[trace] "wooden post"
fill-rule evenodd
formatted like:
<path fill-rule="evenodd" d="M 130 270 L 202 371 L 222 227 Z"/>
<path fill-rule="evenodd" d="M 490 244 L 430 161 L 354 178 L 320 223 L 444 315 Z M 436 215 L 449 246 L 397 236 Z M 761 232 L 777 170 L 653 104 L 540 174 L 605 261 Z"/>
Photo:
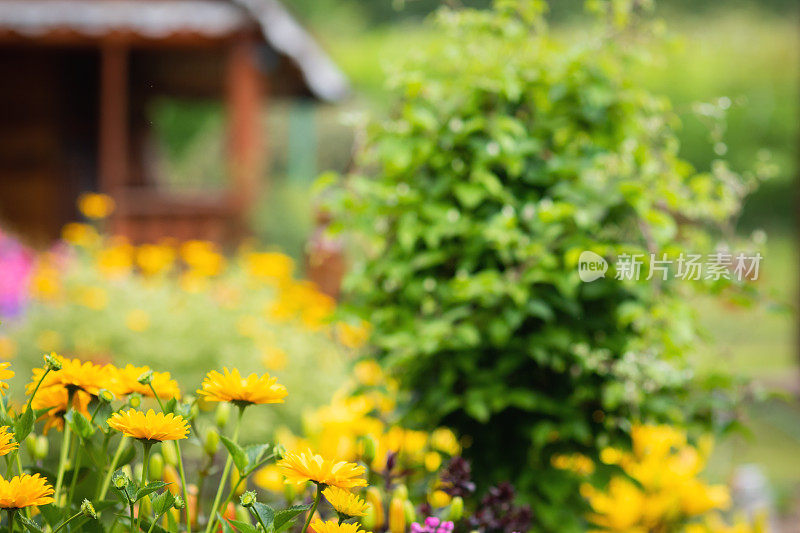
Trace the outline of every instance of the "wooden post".
<path fill-rule="evenodd" d="M 99 171 L 99 188 L 101 192 L 114 196 L 119 202 L 120 198 L 119 192 L 127 183 L 128 164 L 128 145 L 129 141 L 128 122 L 128 49 L 124 46 L 113 42 L 101 46 L 99 133 L 98 167 Z"/>
<path fill-rule="evenodd" d="M 245 39 L 233 44 L 229 54 L 226 87 L 226 96 L 228 111 L 228 146 L 229 170 L 233 191 L 232 195 L 240 225 L 244 224 L 248 208 L 253 204 L 258 193 L 258 185 L 263 159 L 261 155 L 261 132 L 260 115 L 262 104 L 262 89 L 253 44 Z"/>

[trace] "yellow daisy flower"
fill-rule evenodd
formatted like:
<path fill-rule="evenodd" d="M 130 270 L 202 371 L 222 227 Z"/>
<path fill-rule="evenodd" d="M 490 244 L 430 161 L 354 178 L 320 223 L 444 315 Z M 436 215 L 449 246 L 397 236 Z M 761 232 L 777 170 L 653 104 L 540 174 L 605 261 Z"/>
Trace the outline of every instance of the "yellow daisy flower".
<path fill-rule="evenodd" d="M 40 389 L 56 386 L 62 386 L 72 390 L 82 390 L 95 396 L 100 388 L 110 388 L 117 370 L 111 365 L 102 366 L 89 362 L 85 362 L 78 359 L 68 359 L 57 356 L 63 367 L 57 371 L 51 371 L 45 377 Z M 32 394 L 46 370 L 42 368 L 34 368 L 32 380 L 26 387 L 26 394 Z"/>
<path fill-rule="evenodd" d="M 63 387 L 49 387 L 47 388 L 41 388 L 34 397 L 32 404 L 32 408 L 36 411 L 48 409 L 48 412 L 40 416 L 39 420 L 47 419 L 44 428 L 44 434 L 48 433 L 50 429 L 54 427 L 59 430 L 63 430 L 64 424 L 64 416 L 67 410 L 68 405 L 69 393 L 67 389 Z M 87 409 L 91 399 L 89 394 L 79 389 L 73 396 L 72 408 L 79 412 L 87 418 L 91 416 Z"/>
<path fill-rule="evenodd" d="M 359 529 L 360 524 L 356 523 L 345 523 L 339 524 L 337 520 L 322 521 L 321 519 L 317 518 L 310 524 L 310 528 L 316 533 L 369 533 Z"/>
<path fill-rule="evenodd" d="M 18 448 L 18 443 L 14 439 L 14 433 L 9 431 L 8 432 L 9 426 L 2 426 L 0 429 L 0 456 L 6 455 L 12 451 Z"/>
<path fill-rule="evenodd" d="M 95 219 L 102 219 L 107 217 L 113 212 L 115 205 L 114 199 L 105 194 L 87 192 L 80 195 L 78 199 L 78 207 L 81 213 L 88 218 Z"/>
<path fill-rule="evenodd" d="M 127 411 L 114 413 L 108 420 L 108 425 L 130 437 L 142 440 L 155 441 L 178 440 L 186 438 L 189 432 L 188 423 L 180 415 L 156 413 L 151 409 L 146 413 L 132 409 Z"/>
<path fill-rule="evenodd" d="M 21 476 L 16 476 L 7 481 L 0 476 L 0 508 L 5 509 L 17 509 L 32 506 L 39 506 L 48 504 L 54 501 L 51 496 L 54 491 L 51 485 L 46 482 L 46 478 L 41 477 L 39 474 L 31 475 L 24 474 Z"/>
<path fill-rule="evenodd" d="M 8 369 L 12 363 L 8 362 L 3 362 L 5 363 L 0 363 L 0 394 L 5 395 L 5 391 L 10 387 L 4 380 L 7 380 L 11 378 L 15 375 L 14 371 Z"/>
<path fill-rule="evenodd" d="M 207 374 L 198 392 L 206 401 L 225 401 L 244 404 L 258 404 L 283 403 L 284 399 L 288 393 L 285 386 L 277 383 L 277 378 L 271 376 L 267 373 L 261 376 L 250 374 L 247 378 L 243 378 L 237 369 L 229 370 L 225 367 L 222 374 L 216 371 L 212 371 Z"/>
<path fill-rule="evenodd" d="M 114 393 L 120 396 L 136 392 L 144 396 L 153 397 L 153 392 L 149 385 L 142 384 L 138 380 L 144 373 L 150 370 L 148 366 L 137 367 L 130 364 L 117 370 L 112 390 Z M 178 384 L 171 376 L 169 372 L 153 372 L 152 377 L 152 385 L 159 397 L 163 399 L 169 399 L 173 398 L 180 399 L 180 390 Z"/>
<path fill-rule="evenodd" d="M 353 517 L 364 516 L 366 512 L 367 505 L 365 501 L 348 490 L 333 486 L 327 488 L 322 492 L 327 500 L 336 511 L 341 514 Z"/>
<path fill-rule="evenodd" d="M 368 485 L 366 480 L 360 477 L 365 473 L 365 467 L 356 464 L 343 461 L 339 462 L 323 459 L 322 455 L 315 455 L 310 450 L 306 453 L 299 453 L 287 452 L 278 464 L 281 468 L 289 483 L 298 483 L 309 480 L 322 484 L 346 489 Z"/>

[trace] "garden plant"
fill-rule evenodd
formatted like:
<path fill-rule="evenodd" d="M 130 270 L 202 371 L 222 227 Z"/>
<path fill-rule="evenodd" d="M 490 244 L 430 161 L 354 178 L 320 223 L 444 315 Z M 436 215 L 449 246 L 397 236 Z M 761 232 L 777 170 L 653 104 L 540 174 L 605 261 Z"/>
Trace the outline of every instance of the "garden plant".
<path fill-rule="evenodd" d="M 577 488 L 584 478 L 553 465 L 553 457 L 579 453 L 597 465 L 590 477 L 601 487 L 619 470 L 599 459 L 603 448 L 628 448 L 635 424 L 664 423 L 686 427 L 694 437 L 698 431 L 722 431 L 736 426 L 732 377 L 697 378 L 685 360 L 697 339 L 691 296 L 700 293 L 720 294 L 733 301 L 747 298 L 750 288 L 721 276 L 681 282 L 675 276 L 648 278 L 649 259 L 753 249 L 737 241 L 732 230 L 743 197 L 755 186 L 756 176 L 741 177 L 718 157 L 709 169 L 697 170 L 681 158 L 675 130 L 680 124 L 668 101 L 643 89 L 636 80 L 636 66 L 650 59 L 648 43 L 662 31 L 648 16 L 648 2 L 588 2 L 599 23 L 576 43 L 565 44 L 547 30 L 543 1 L 497 0 L 491 10 L 442 8 L 432 21 L 439 38 L 393 71 L 389 79 L 396 102 L 390 116 L 368 122 L 356 170 L 340 179 L 328 174 L 319 180 L 329 207 L 338 217 L 330 230 L 347 235 L 353 247 L 353 265 L 345 287 L 351 309 L 371 322 L 370 352 L 397 380 L 407 408 L 404 422 L 422 429 L 444 424 L 471 439 L 468 455 L 479 487 L 510 479 L 533 507 L 536 526 L 551 531 L 580 530 L 585 503 Z M 578 259 L 587 250 L 611 264 L 605 276 L 588 284 L 579 278 Z M 625 256 L 643 258 L 639 280 L 616 275 L 614 259 Z"/>

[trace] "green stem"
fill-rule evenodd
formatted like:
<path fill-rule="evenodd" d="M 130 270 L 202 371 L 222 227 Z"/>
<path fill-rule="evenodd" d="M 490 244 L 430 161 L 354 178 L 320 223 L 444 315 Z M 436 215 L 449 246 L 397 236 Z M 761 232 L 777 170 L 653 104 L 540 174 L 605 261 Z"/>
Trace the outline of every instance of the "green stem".
<path fill-rule="evenodd" d="M 15 517 L 17 510 L 17 509 L 7 509 L 9 524 L 9 533 L 13 533 L 13 532 L 15 528 Z"/>
<path fill-rule="evenodd" d="M 301 529 L 301 533 L 306 533 L 311 521 L 314 514 L 319 504 L 321 499 L 322 491 L 321 484 L 317 483 L 317 489 L 312 507 L 310 510 L 302 530 Z"/>
<path fill-rule="evenodd" d="M 72 501 L 76 486 L 81 464 L 80 446 L 76 446 L 75 453 L 75 457 L 73 463 L 73 474 L 69 488 L 68 501 L 67 509 Z"/>
<path fill-rule="evenodd" d="M 178 441 L 174 441 L 175 450 L 178 458 L 178 467 L 181 484 L 182 494 L 185 506 L 185 513 L 187 533 L 191 533 L 191 521 L 190 516 L 187 483 L 186 485 L 185 474 L 182 457 L 180 446 Z M 153 386 L 151 381 L 149 386 L 162 412 L 165 413 L 164 405 Z"/>
<path fill-rule="evenodd" d="M 35 388 L 28 401 L 27 405 L 26 410 L 30 410 L 32 406 L 32 402 L 40 387 L 45 378 L 51 370 L 50 368 L 47 368 L 40 379 Z M 70 392 L 69 397 L 71 401 L 72 395 Z M 69 403 L 68 406 L 69 409 Z"/>
<path fill-rule="evenodd" d="M 152 442 L 148 441 L 142 440 L 143 452 L 142 475 L 140 484 L 141 488 L 147 487 L 148 479 L 149 459 Z M 146 496 L 139 501 L 139 512 L 137 513 L 135 530 L 138 531 L 142 513 L 142 505 L 145 499 L 149 500 L 149 496 Z"/>
<path fill-rule="evenodd" d="M 204 533 L 209 533 L 211 532 L 216 521 L 216 514 L 229 473 L 232 463 L 232 457 L 229 453 L 227 458 L 218 489 L 215 496 L 212 506 L 209 513 L 209 519 Z M 243 404 L 238 406 L 239 410 L 232 441 L 237 444 L 243 413 L 246 406 Z"/>
<path fill-rule="evenodd" d="M 122 435 L 116 451 L 109 468 L 98 495 L 97 500 L 102 500 L 105 496 L 110 485 L 111 479 L 127 442 L 127 436 Z"/>
<path fill-rule="evenodd" d="M 59 464 L 56 481 L 54 492 L 54 501 L 57 506 L 60 505 L 60 499 L 61 489 L 65 472 L 67 458 L 69 450 L 69 445 L 71 438 L 71 427 L 65 418 L 64 424 L 64 428 L 61 448 L 60 453 Z"/>
<path fill-rule="evenodd" d="M 75 514 L 64 521 L 56 527 L 53 531 L 53 533 L 56 533 L 63 528 L 72 521 L 77 518 L 81 516 L 82 516 L 83 513 L 79 511 Z"/>

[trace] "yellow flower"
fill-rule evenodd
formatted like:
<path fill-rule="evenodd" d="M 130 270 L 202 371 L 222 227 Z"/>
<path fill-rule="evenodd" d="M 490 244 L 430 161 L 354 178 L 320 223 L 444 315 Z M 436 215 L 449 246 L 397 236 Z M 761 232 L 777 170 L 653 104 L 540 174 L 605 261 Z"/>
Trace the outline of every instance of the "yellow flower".
<path fill-rule="evenodd" d="M 146 311 L 139 309 L 134 309 L 127 313 L 125 320 L 125 324 L 131 331 L 138 332 L 143 332 L 149 327 L 150 319 Z"/>
<path fill-rule="evenodd" d="M 146 413 L 132 409 L 127 411 L 114 413 L 108 420 L 108 425 L 130 437 L 142 440 L 155 441 L 178 440 L 186 438 L 189 432 L 188 424 L 180 415 L 156 413 L 151 409 Z"/>
<path fill-rule="evenodd" d="M 383 378 L 383 373 L 379 364 L 373 360 L 365 360 L 355 364 L 354 371 L 356 378 L 361 384 L 369 386 L 375 386 L 379 384 Z"/>
<path fill-rule="evenodd" d="M 327 500 L 336 511 L 341 514 L 353 517 L 364 516 L 367 505 L 365 501 L 348 490 L 333 486 L 324 489 L 323 494 Z"/>
<path fill-rule="evenodd" d="M 144 396 L 153 397 L 153 392 L 149 386 L 138 382 L 139 377 L 150 370 L 148 366 L 137 367 L 129 364 L 122 368 L 118 369 L 112 386 L 108 388 L 118 395 L 127 395 L 135 392 Z M 173 398 L 180 399 L 180 390 L 178 384 L 171 376 L 169 372 L 153 372 L 152 377 L 152 385 L 159 397 L 163 399 L 169 399 Z"/>
<path fill-rule="evenodd" d="M 9 362 L 0 363 L 0 394 L 5 395 L 5 391 L 9 388 L 9 384 L 4 381 L 14 377 L 15 373 L 11 370 L 9 370 L 11 363 Z"/>
<path fill-rule="evenodd" d="M 430 439 L 431 445 L 432 447 L 449 455 L 453 456 L 459 454 L 461 450 L 461 447 L 455 434 L 449 428 L 438 428 L 432 432 Z"/>
<path fill-rule="evenodd" d="M 99 251 L 97 255 L 97 266 L 101 273 L 108 278 L 116 279 L 124 277 L 130 273 L 133 265 L 133 248 L 124 237 L 115 237 L 109 246 Z"/>
<path fill-rule="evenodd" d="M 273 377 L 266 373 L 261 376 L 252 373 L 244 379 L 235 367 L 232 372 L 225 367 L 222 374 L 217 371 L 212 371 L 207 374 L 198 392 L 206 401 L 225 401 L 244 404 L 256 404 L 283 403 L 284 399 L 288 393 L 285 386 L 277 383 L 277 378 Z"/>
<path fill-rule="evenodd" d="M 285 484 L 284 481 L 284 477 L 280 470 L 276 465 L 272 464 L 265 467 L 256 472 L 254 479 L 255 483 L 259 486 L 270 491 L 279 493 L 283 492 Z"/>
<path fill-rule="evenodd" d="M 201 276 L 215 276 L 221 273 L 225 265 L 225 259 L 221 254 L 217 252 L 216 246 L 212 243 L 207 241 L 195 241 L 187 241 L 181 246 L 180 251 L 181 258 L 191 269 L 195 273 Z"/>
<path fill-rule="evenodd" d="M 2 426 L 0 429 L 0 456 L 4 456 L 18 448 L 18 443 L 14 440 L 14 436 L 13 432 L 8 431 L 9 426 Z"/>
<path fill-rule="evenodd" d="M 310 529 L 313 529 L 314 533 L 369 533 L 359 529 L 361 524 L 355 523 L 345 523 L 339 524 L 337 520 L 333 520 L 323 521 L 317 518 L 310 525 Z"/>
<path fill-rule="evenodd" d="M 430 451 L 425 454 L 424 459 L 424 464 L 426 469 L 430 472 L 434 472 L 438 470 L 442 463 L 442 458 L 440 454 L 434 451 Z"/>
<path fill-rule="evenodd" d="M 62 364 L 61 370 L 49 372 L 41 385 L 42 389 L 55 386 L 62 386 L 68 389 L 77 390 L 82 390 L 95 396 L 100 389 L 109 387 L 115 377 L 116 369 L 110 365 L 102 366 L 89 362 L 84 362 L 77 359 L 68 359 L 52 354 L 58 358 Z M 26 393 L 31 394 L 36 387 L 45 372 L 44 368 L 34 368 L 32 380 L 26 387 Z"/>
<path fill-rule="evenodd" d="M 78 302 L 85 307 L 96 310 L 103 310 L 108 305 L 108 295 L 104 288 L 98 287 L 86 287 L 81 289 L 78 295 Z"/>
<path fill-rule="evenodd" d="M 39 419 L 47 419 L 44 428 L 44 433 L 47 434 L 52 427 L 62 431 L 64 424 L 64 416 L 67 410 L 67 406 L 69 395 L 68 391 L 65 387 L 55 386 L 42 388 L 41 387 L 34 397 L 32 404 L 34 410 L 39 410 L 48 409 L 47 413 L 41 415 Z M 73 396 L 72 408 L 89 418 L 88 405 L 91 399 L 91 395 L 81 390 L 77 390 Z"/>
<path fill-rule="evenodd" d="M 115 201 L 109 196 L 104 194 L 92 193 L 82 193 L 78 199 L 78 207 L 81 213 L 88 218 L 95 219 L 100 219 L 108 217 L 113 211 L 115 207 Z"/>
<path fill-rule="evenodd" d="M 176 255 L 175 251 L 171 246 L 164 244 L 143 244 L 136 250 L 136 262 L 141 271 L 146 275 L 156 275 L 169 269 L 173 263 Z"/>
<path fill-rule="evenodd" d="M 40 474 L 30 475 L 25 474 L 21 476 L 16 476 L 8 481 L 0 477 L 0 508 L 7 509 L 17 509 L 32 506 L 42 506 L 53 502 L 52 494 L 54 490 Z"/>
<path fill-rule="evenodd" d="M 428 501 L 431 506 L 436 509 L 442 508 L 448 505 L 451 499 L 450 495 L 442 490 L 437 490 L 432 493 L 428 496 Z"/>
<path fill-rule="evenodd" d="M 12 338 L 4 336 L 0 336 L 0 359 L 7 360 L 13 358 L 16 352 L 16 344 Z M 0 388 L 2 388 L 1 384 Z"/>
<path fill-rule="evenodd" d="M 360 477 L 365 473 L 365 467 L 343 461 L 339 462 L 323 459 L 321 455 L 316 455 L 310 451 L 301 453 L 287 452 L 282 460 L 278 463 L 289 483 L 297 483 L 310 480 L 314 482 L 346 489 L 368 485 L 366 480 Z"/>
<path fill-rule="evenodd" d="M 249 275 L 263 281 L 275 284 L 279 284 L 290 279 L 294 265 L 293 260 L 284 254 L 271 252 L 263 253 L 250 253 L 245 256 L 246 265 Z"/>
<path fill-rule="evenodd" d="M 366 342 L 370 333 L 370 326 L 365 321 L 355 325 L 345 322 L 338 322 L 336 326 L 337 334 L 340 341 L 346 347 L 354 349 L 362 347 Z"/>
<path fill-rule="evenodd" d="M 67 223 L 62 229 L 62 239 L 75 246 L 89 247 L 97 243 L 100 239 L 100 237 L 96 230 L 91 225 L 80 223 Z"/>

